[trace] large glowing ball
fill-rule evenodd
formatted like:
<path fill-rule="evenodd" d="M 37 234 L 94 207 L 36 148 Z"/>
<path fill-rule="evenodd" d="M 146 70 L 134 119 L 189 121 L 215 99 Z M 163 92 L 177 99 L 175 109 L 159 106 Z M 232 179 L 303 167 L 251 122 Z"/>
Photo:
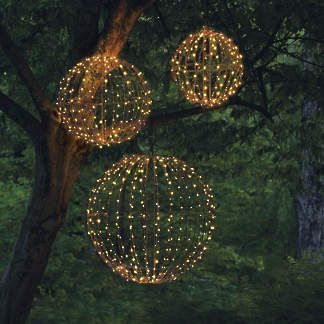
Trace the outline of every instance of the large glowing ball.
<path fill-rule="evenodd" d="M 237 47 L 231 39 L 220 33 L 204 27 L 199 33 L 189 35 L 182 43 L 177 50 L 171 61 L 171 70 L 172 76 L 187 100 L 192 103 L 211 108 L 224 104 L 229 98 L 235 94 L 242 83 L 243 73 L 243 67 L 242 56 Z"/>
<path fill-rule="evenodd" d="M 112 166 L 97 183 L 91 192 L 87 214 L 88 233 L 97 252 L 105 263 L 126 280 L 146 284 L 158 284 L 174 280 L 181 274 L 195 265 L 202 257 L 209 241 L 214 228 L 215 208 L 210 188 L 206 185 L 193 169 L 179 159 L 171 157 L 140 155 L 132 155 L 124 158 Z"/>
<path fill-rule="evenodd" d="M 61 82 L 57 103 L 62 121 L 66 128 L 76 136 L 88 143 L 92 143 L 100 146 L 105 145 L 109 145 L 129 140 L 140 131 L 145 124 L 146 119 L 150 112 L 151 103 L 150 94 L 147 84 L 142 75 L 134 66 L 124 61 L 117 58 L 99 55 L 87 58 L 83 60 L 70 69 L 67 74 Z"/>

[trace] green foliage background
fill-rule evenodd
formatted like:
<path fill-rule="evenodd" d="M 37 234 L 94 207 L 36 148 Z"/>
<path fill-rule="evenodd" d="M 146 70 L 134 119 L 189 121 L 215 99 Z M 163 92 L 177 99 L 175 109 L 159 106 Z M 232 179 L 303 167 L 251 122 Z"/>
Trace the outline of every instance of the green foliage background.
<path fill-rule="evenodd" d="M 154 7 L 139 19 L 123 52 L 122 56 L 143 71 L 153 91 L 153 113 L 191 108 L 170 79 L 169 62 L 175 48 L 188 33 L 208 25 L 234 38 L 245 56 L 247 68 L 244 87 L 239 95 L 254 103 L 264 105 L 272 116 L 271 121 L 261 113 L 247 107 L 232 106 L 158 127 L 154 132 L 148 128 L 131 142 L 92 152 L 74 188 L 66 221 L 54 245 L 48 267 L 35 299 L 29 323 L 269 323 L 324 323 L 324 263 L 316 256 L 307 256 L 295 261 L 297 229 L 295 209 L 295 196 L 299 189 L 300 156 L 301 106 L 305 99 L 316 101 L 323 107 L 323 100 L 320 89 L 323 79 L 319 65 L 323 64 L 323 48 L 316 42 L 307 39 L 319 39 L 324 26 L 319 14 L 323 9 L 322 1 L 265 1 L 253 0 L 219 1 L 165 1 L 157 1 L 164 18 L 159 17 Z M 217 206 L 217 228 L 206 257 L 195 269 L 173 283 L 156 286 L 143 286 L 125 282 L 102 264 L 92 248 L 85 231 L 85 212 L 89 190 L 103 171 L 125 154 L 149 151 L 153 138 L 155 153 L 175 155 L 193 165 L 212 187 L 215 194 Z M 96 1 L 2 0 L 0 9 L 11 34 L 22 48 L 35 73 L 54 101 L 58 82 L 71 62 L 73 33 L 77 17 L 94 6 Z M 31 143 L 24 133 L 0 112 L 0 272 L 5 269 L 26 208 L 33 181 L 34 155 Z M 3 53 L 0 51 L 0 88 L 35 114 L 29 96 Z M 253 57 L 264 47 L 276 23 L 282 17 L 283 22 L 276 39 L 292 38 L 280 42 L 281 50 L 271 48 L 251 67 Z M 322 161 L 323 113 L 311 122 L 312 149 L 318 152 L 318 161 Z M 305 49 L 311 54 L 311 59 L 319 64 L 306 72 L 303 61 L 284 52 L 294 53 L 299 59 Z M 260 71 L 264 80 L 267 99 L 266 105 L 255 80 L 255 71 Z M 99 23 L 100 28 L 107 13 L 103 10 Z"/>

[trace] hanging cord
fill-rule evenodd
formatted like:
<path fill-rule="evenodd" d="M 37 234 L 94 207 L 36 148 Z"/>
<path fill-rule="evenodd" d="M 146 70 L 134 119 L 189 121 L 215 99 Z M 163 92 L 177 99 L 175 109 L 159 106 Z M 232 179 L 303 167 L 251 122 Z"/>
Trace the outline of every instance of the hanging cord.
<path fill-rule="evenodd" d="M 155 152 L 154 153 L 154 148 L 156 139 L 155 126 L 154 128 L 153 123 L 151 123 L 150 126 L 150 138 L 149 142 L 150 150 L 149 148 L 150 152 L 150 155 L 153 156 Z"/>

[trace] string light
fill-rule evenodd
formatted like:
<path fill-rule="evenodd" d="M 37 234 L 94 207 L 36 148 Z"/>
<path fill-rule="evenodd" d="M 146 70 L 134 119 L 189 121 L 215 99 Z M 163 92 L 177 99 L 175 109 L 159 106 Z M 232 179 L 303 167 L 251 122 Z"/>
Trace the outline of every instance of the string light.
<path fill-rule="evenodd" d="M 132 155 L 124 158 L 112 166 L 97 183 L 91 192 L 87 214 L 88 233 L 98 254 L 109 267 L 128 281 L 146 284 L 158 284 L 178 279 L 179 275 L 191 268 L 202 258 L 214 228 L 215 208 L 210 188 L 202 182 L 202 178 L 190 167 L 180 160 L 173 157 L 138 155 Z"/>
<path fill-rule="evenodd" d="M 89 143 L 93 143 L 100 146 L 105 145 L 109 145 L 129 140 L 144 126 L 146 118 L 150 112 L 151 101 L 150 96 L 150 92 L 141 72 L 137 70 L 134 66 L 118 58 L 99 55 L 84 59 L 71 69 L 60 83 L 60 89 L 57 103 L 62 121 L 66 128 L 77 137 Z"/>
<path fill-rule="evenodd" d="M 197 104 L 207 107 L 215 107 L 224 104 L 230 97 L 234 95 L 242 83 L 243 73 L 243 67 L 242 56 L 237 47 L 232 40 L 221 33 L 204 27 L 201 31 L 195 34 L 190 34 L 188 38 L 180 45 L 171 61 L 171 72 L 173 78 L 189 102 Z"/>

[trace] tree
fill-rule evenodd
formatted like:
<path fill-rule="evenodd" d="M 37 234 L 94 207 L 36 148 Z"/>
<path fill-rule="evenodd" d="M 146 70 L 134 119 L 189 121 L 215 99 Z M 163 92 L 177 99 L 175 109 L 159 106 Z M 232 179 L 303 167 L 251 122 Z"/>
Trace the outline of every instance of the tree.
<path fill-rule="evenodd" d="M 37 119 L 3 93 L 0 98 L 2 110 L 19 124 L 30 136 L 35 146 L 36 160 L 36 176 L 27 212 L 9 264 L 3 276 L 1 286 L 1 309 L 0 313 L 2 323 L 23 323 L 26 319 L 31 307 L 32 299 L 36 288 L 41 279 L 49 257 L 51 246 L 64 219 L 69 199 L 73 185 L 79 173 L 80 165 L 89 151 L 90 147 L 77 141 L 60 126 L 56 107 L 47 98 L 19 50 L 3 27 L 1 27 L 1 40 L 2 48 L 15 66 L 21 78 L 28 89 L 41 119 Z M 114 56 L 118 55 L 126 41 L 129 34 L 138 17 L 152 1 L 138 1 L 134 4 L 121 0 L 111 11 L 111 17 L 107 19 L 105 27 L 97 42 L 95 42 L 97 20 L 87 21 L 87 16 L 81 17 L 79 23 L 81 27 L 85 28 L 89 37 L 81 41 L 78 37 L 84 37 L 85 33 L 76 34 L 75 42 L 77 47 L 75 56 L 78 59 L 94 50 L 93 43 L 97 43 L 97 50 L 106 52 Z"/>
<path fill-rule="evenodd" d="M 60 126 L 56 108 L 41 88 L 26 60 L 17 46 L 11 39 L 3 25 L 0 30 L 0 42 L 3 50 L 12 63 L 29 92 L 37 112 L 37 117 L 5 94 L 0 94 L 0 109 L 26 131 L 30 137 L 35 148 L 36 160 L 36 171 L 33 189 L 24 221 L 10 261 L 2 279 L 0 295 L 1 304 L 0 309 L 1 323 L 20 323 L 26 321 L 32 302 L 32 298 L 45 270 L 53 243 L 59 230 L 63 224 L 72 189 L 80 170 L 80 166 L 92 148 L 77 141 Z M 218 9 L 220 22 L 219 27 L 234 35 L 240 29 L 240 36 L 247 35 L 242 39 L 237 36 L 246 58 L 246 85 L 238 96 L 232 99 L 229 105 L 243 106 L 254 112 L 260 113 L 257 123 L 240 130 L 230 128 L 230 136 L 238 136 L 240 141 L 265 125 L 270 128 L 278 114 L 277 106 L 281 99 L 276 100 L 276 94 L 286 89 L 284 85 L 275 82 L 285 77 L 296 78 L 293 68 L 287 67 L 278 58 L 291 48 L 291 41 L 298 37 L 302 43 L 304 37 L 297 34 L 304 26 L 292 19 L 289 6 L 285 2 L 277 1 L 275 3 L 256 6 L 256 14 L 244 2 L 224 4 L 215 3 L 204 9 L 206 13 L 196 24 L 212 22 L 214 18 L 213 14 L 208 15 L 208 11 Z M 96 1 L 86 10 L 81 10 L 74 21 L 68 24 L 68 29 L 71 34 L 72 48 L 69 65 L 73 64 L 81 58 L 97 51 L 118 55 L 123 48 L 134 25 L 144 9 L 152 5 L 153 1 L 130 1 L 123 0 L 116 2 Z M 187 109 L 178 109 L 173 112 L 153 114 L 148 124 L 155 126 L 160 123 L 167 122 L 204 113 L 209 111 L 198 107 Z M 193 8 L 180 2 L 172 5 L 171 10 L 166 4 L 162 12 L 155 6 L 163 28 L 166 34 L 171 33 L 162 13 L 166 12 L 171 24 L 177 19 L 171 17 L 170 10 L 177 11 L 183 9 L 197 11 Z M 260 26 L 255 27 L 253 17 L 268 12 L 269 7 L 273 9 L 268 20 L 260 22 Z M 296 6 L 301 11 L 307 7 L 307 3 L 298 2 Z M 103 5 L 107 14 L 103 23 L 101 11 Z M 295 19 L 300 14 L 295 10 L 292 15 Z M 182 28 L 183 37 L 188 28 Z M 249 102 L 244 98 L 252 98 L 254 102 Z M 264 32 L 260 34 L 256 33 L 259 28 Z M 203 2 L 198 2 L 197 6 L 204 6 Z M 306 211 L 306 218 L 311 213 Z M 279 10 L 282 14 L 276 17 Z M 233 25 L 227 25 L 230 20 Z"/>
<path fill-rule="evenodd" d="M 321 109 L 317 101 L 313 101 L 309 98 L 305 98 L 301 106 L 301 122 L 302 126 L 300 135 L 301 149 L 301 189 L 296 198 L 297 214 L 299 226 L 297 252 L 299 256 L 305 251 L 312 252 L 321 251 L 324 245 L 324 213 L 323 184 L 320 177 L 322 171 L 321 154 L 322 146 L 316 139 L 316 119 L 320 117 Z M 304 63 L 306 73 L 313 71 L 313 66 L 308 61 Z M 313 60 L 311 54 L 306 55 L 306 60 L 311 56 L 311 63 Z M 317 132 L 322 133 L 317 130 Z"/>

